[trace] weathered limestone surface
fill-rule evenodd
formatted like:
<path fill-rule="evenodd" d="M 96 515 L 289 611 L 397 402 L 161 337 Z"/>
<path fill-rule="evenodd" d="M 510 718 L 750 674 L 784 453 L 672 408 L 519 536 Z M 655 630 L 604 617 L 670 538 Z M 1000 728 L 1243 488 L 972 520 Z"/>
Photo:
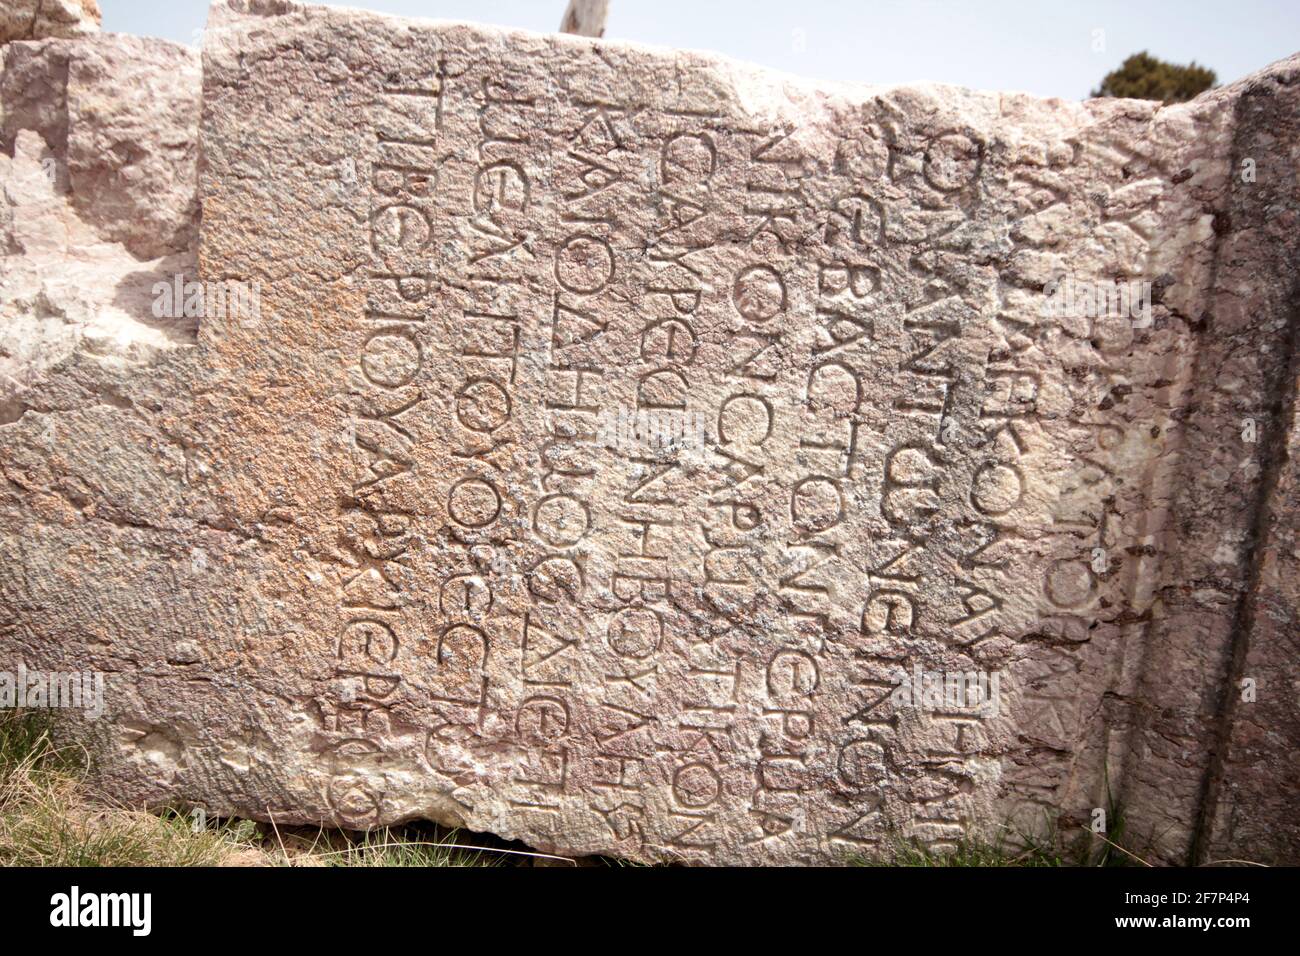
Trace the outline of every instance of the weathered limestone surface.
<path fill-rule="evenodd" d="M 1219 252 L 1213 311 L 1226 319 L 1232 332 L 1220 346 L 1224 372 L 1212 394 L 1231 417 L 1267 423 L 1267 439 L 1256 459 L 1263 475 L 1254 488 L 1224 477 L 1250 464 L 1223 454 L 1210 479 L 1255 495 L 1245 537 L 1253 548 L 1226 593 L 1237 598 L 1226 683 L 1216 687 L 1217 676 L 1207 682 L 1223 707 L 1201 809 L 1202 821 L 1194 855 L 1199 862 L 1237 858 L 1244 852 L 1283 862 L 1300 859 L 1300 817 L 1295 808 L 1300 789 L 1300 663 L 1300 431 L 1296 401 L 1300 375 L 1300 325 L 1297 321 L 1297 228 L 1300 224 L 1300 88 L 1283 74 L 1251 86 L 1235 102 L 1234 162 L 1265 156 L 1270 172 L 1251 187 L 1234 190 L 1227 211 L 1233 231 Z M 1242 701 L 1243 680 L 1255 684 L 1255 700 Z M 1206 479 L 1192 471 L 1184 481 L 1199 489 Z M 1245 377 L 1227 371 L 1233 367 L 1247 371 Z"/>
<path fill-rule="evenodd" d="M 1295 448 L 1296 58 L 1186 105 L 1053 101 L 940 87 L 820 86 L 705 56 L 277 3 L 215 7 L 203 61 L 199 268 L 204 279 L 261 283 L 259 315 L 202 318 L 195 347 L 159 348 L 129 363 L 104 348 L 23 353 L 0 444 L 0 666 L 108 671 L 108 714 L 80 726 L 108 791 L 129 802 L 198 804 L 213 813 L 362 827 L 422 817 L 494 832 L 547 850 L 717 864 L 829 862 L 875 852 L 897 836 L 941 847 L 1005 827 L 1081 833 L 1096 808 L 1119 805 L 1152 859 L 1294 858 L 1297 789 Z M 4 103 L 8 221 L 87 210 L 113 176 L 91 177 L 52 213 L 32 165 L 78 131 L 53 108 Z M 1043 315 L 1044 289 L 1062 275 L 1079 282 L 1151 281 L 1150 320 Z M 912 669 L 997 674 L 997 708 L 909 706 L 890 693 Z M 610 438 L 619 410 L 699 416 L 706 440 L 660 447 Z M 130 185 L 91 225 L 123 255 L 185 254 L 185 203 L 165 202 L 162 246 L 111 226 Z M 88 142 L 114 123 L 108 109 L 81 113 Z M 5 66 L 44 56 L 35 44 L 12 45 Z M 6 305 L 6 335 L 40 307 Z M 11 239 L 5 281 L 33 247 Z M 1241 702 L 1236 683 L 1253 675 L 1259 700 Z"/>
<path fill-rule="evenodd" d="M 197 176 L 200 75 L 198 52 L 166 41 L 99 34 L 87 39 L 11 43 L 0 50 L 0 189 L 0 221 L 6 255 L 0 277 L 0 422 L 22 411 L 15 397 L 76 349 L 89 349 L 113 364 L 148 362 L 159 350 L 194 342 L 196 323 L 155 319 L 151 305 L 152 284 L 194 271 L 198 226 Z"/>
<path fill-rule="evenodd" d="M 0 6 L 0 44 L 16 40 L 36 40 L 52 37 L 81 37 L 99 32 L 101 14 L 96 0 L 5 0 Z"/>

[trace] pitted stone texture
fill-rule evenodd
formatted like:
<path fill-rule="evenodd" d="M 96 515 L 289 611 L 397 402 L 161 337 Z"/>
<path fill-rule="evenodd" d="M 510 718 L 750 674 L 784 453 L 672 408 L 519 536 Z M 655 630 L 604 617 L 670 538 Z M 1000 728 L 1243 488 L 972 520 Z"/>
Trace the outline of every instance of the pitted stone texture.
<path fill-rule="evenodd" d="M 0 290 L 0 421 L 22 412 L 21 394 L 78 347 L 116 366 L 149 361 L 157 350 L 193 342 L 196 322 L 153 316 L 153 285 L 194 271 L 198 228 L 197 165 L 200 78 L 197 52 L 172 43 L 106 34 L 86 39 L 14 43 L 3 49 L 4 70 L 0 77 L 0 168 L 5 255 Z"/>
<path fill-rule="evenodd" d="M 1211 747 L 1193 736 L 1216 725 L 1243 576 L 1268 465 L 1241 445 L 1233 413 L 1196 405 L 1211 369 L 1220 395 L 1254 395 L 1292 340 L 1286 328 L 1250 327 L 1266 360 L 1250 360 L 1243 340 L 1201 362 L 1207 326 L 1232 335 L 1223 245 L 1258 224 L 1228 219 L 1238 86 L 1181 106 L 1110 100 L 1076 104 L 951 89 L 820 86 L 698 55 L 274 3 L 265 19 L 218 8 L 204 54 L 202 275 L 262 283 L 259 317 L 203 321 L 197 349 L 168 351 L 147 369 L 118 373 L 78 353 L 41 385 L 25 416 L 2 430 L 0 641 L 33 666 L 111 670 L 107 720 L 83 727 L 108 789 L 130 801 L 198 804 L 215 813 L 364 827 L 423 817 L 518 838 L 544 850 L 717 864 L 833 862 L 880 852 L 898 837 L 936 847 L 1056 820 L 1069 835 L 1117 791 L 1130 795 L 1158 858 L 1185 859 L 1197 828 Z M 1042 314 L 1045 285 L 1063 274 L 1078 282 L 1152 280 L 1151 323 Z M 916 669 L 999 675 L 998 709 L 905 705 L 890 696 L 900 675 Z M 704 441 L 651 446 L 608 426 L 639 411 L 703 422 Z M 1166 610 L 1207 581 L 1222 607 L 1182 635 Z M 1233 480 L 1196 493 L 1204 456 L 1241 464 Z M 1213 548 L 1199 536 L 1220 507 L 1231 520 Z M 1282 85 L 1298 73 L 1295 59 L 1268 72 Z"/>
<path fill-rule="evenodd" d="M 169 41 L 112 34 L 83 39 L 11 44 L 4 49 L 4 70 L 0 77 L 0 145 L 12 155 L 17 131 L 28 128 L 39 133 L 59 164 L 58 178 L 79 215 L 106 241 L 119 242 L 138 258 L 148 259 L 193 248 L 197 235 L 196 171 L 198 154 L 197 136 L 200 104 L 200 65 L 198 51 Z"/>
<path fill-rule="evenodd" d="M 1262 76 L 1235 99 L 1233 166 L 1266 156 L 1269 174 L 1234 192 L 1227 215 L 1236 226 L 1233 240 L 1220 253 L 1216 284 L 1221 296 L 1219 346 L 1234 374 L 1222 374 L 1213 393 L 1221 417 L 1241 430 L 1253 428 L 1255 441 L 1238 446 L 1248 453 L 1216 470 L 1234 476 L 1249 462 L 1258 462 L 1262 482 L 1255 488 L 1232 477 L 1227 482 L 1237 495 L 1253 490 L 1245 551 L 1249 556 L 1237 569 L 1233 640 L 1226 653 L 1225 678 L 1217 690 L 1222 716 L 1217 728 L 1194 857 L 1198 864 L 1243 857 L 1263 863 L 1293 863 L 1300 858 L 1300 815 L 1295 810 L 1300 787 L 1300 695 L 1296 694 L 1300 599 L 1300 426 L 1297 416 L 1300 372 L 1300 323 L 1297 319 L 1297 227 L 1300 223 L 1300 87 L 1285 74 Z M 1212 507 L 1206 521 L 1226 535 L 1242 536 Z M 1197 474 L 1184 482 L 1199 487 L 1202 480 Z M 1242 388 L 1242 371 L 1251 385 Z"/>
<path fill-rule="evenodd" d="M 0 6 L 0 44 L 18 40 L 37 40 L 51 37 L 66 38 L 87 36 L 99 32 L 101 14 L 96 0 L 5 0 Z"/>
<path fill-rule="evenodd" d="M 172 285 L 174 274 L 194 272 L 195 256 L 186 253 L 142 263 L 119 244 L 103 241 L 77 213 L 58 184 L 58 161 L 34 131 L 19 131 L 13 158 L 0 154 L 0 181 L 3 185 L 4 242 L 10 250 L 0 271 L 0 422 L 12 420 L 24 411 L 29 390 L 75 351 L 85 351 L 107 366 L 118 368 L 151 363 L 159 351 L 194 342 L 195 320 L 154 318 L 151 292 L 158 281 Z"/>

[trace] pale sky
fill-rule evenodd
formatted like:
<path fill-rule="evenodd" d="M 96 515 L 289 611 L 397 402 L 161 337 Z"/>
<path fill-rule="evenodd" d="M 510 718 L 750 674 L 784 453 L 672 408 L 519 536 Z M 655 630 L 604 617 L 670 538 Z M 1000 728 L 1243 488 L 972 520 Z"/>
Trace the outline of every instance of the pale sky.
<path fill-rule="evenodd" d="M 713 51 L 750 62 L 814 78 L 884 84 L 931 80 L 982 89 L 1017 90 L 1048 96 L 1081 99 L 1129 54 L 1145 49 L 1163 59 L 1181 63 L 1194 60 L 1215 70 L 1222 85 L 1300 50 L 1300 0 L 966 0 L 612 0 L 606 38 Z M 556 30 L 567 0 L 358 0 L 343 5 L 402 15 L 473 21 L 544 31 Z M 100 0 L 104 29 L 193 43 L 206 18 L 207 0 Z"/>

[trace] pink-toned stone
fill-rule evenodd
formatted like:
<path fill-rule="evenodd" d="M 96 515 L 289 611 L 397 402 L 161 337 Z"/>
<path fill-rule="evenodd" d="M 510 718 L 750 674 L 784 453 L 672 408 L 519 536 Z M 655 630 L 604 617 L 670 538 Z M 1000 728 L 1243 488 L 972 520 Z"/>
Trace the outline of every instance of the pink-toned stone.
<path fill-rule="evenodd" d="M 96 0 L 6 0 L 0 8 L 0 44 L 18 40 L 37 40 L 52 37 L 61 38 L 86 36 L 98 32 L 101 20 L 101 14 Z"/>
<path fill-rule="evenodd" d="M 194 272 L 198 230 L 197 172 L 200 83 L 198 52 L 176 44 L 121 35 L 98 35 L 82 39 L 11 43 L 0 50 L 4 65 L 0 77 L 0 223 L 6 252 L 0 282 L 0 421 L 22 413 L 22 394 L 74 351 L 86 349 L 117 365 L 148 363 L 158 351 L 193 342 L 197 320 L 177 321 L 153 315 L 154 283 Z"/>
<path fill-rule="evenodd" d="M 885 852 L 899 838 L 933 846 L 1047 829 L 1086 843 L 1098 810 L 1124 809 L 1127 846 L 1158 861 L 1294 854 L 1294 748 L 1294 587 L 1290 440 L 1294 393 L 1296 216 L 1295 58 L 1188 104 L 1051 101 L 930 86 L 891 88 L 814 84 L 701 55 L 278 3 L 217 6 L 204 53 L 199 269 L 205 280 L 258 284 L 254 314 L 203 316 L 197 343 L 124 363 L 112 349 L 73 349 L 33 376 L 0 432 L 0 663 L 109 672 L 106 719 L 76 725 L 98 758 L 101 785 L 128 802 L 200 805 L 211 813 L 364 827 L 423 817 L 519 839 L 543 850 L 713 864 L 833 862 Z M 47 96 L 15 96 L 5 116 L 6 189 L 19 190 L 47 143 L 96 140 L 118 125 L 114 108 L 60 112 Z M 1075 282 L 1150 281 L 1148 315 L 1044 314 L 1045 291 L 1061 276 Z M 917 670 L 996 677 L 997 707 L 902 701 L 894 689 Z M 619 413 L 654 412 L 673 439 L 655 446 L 619 428 Z M 1230 690 L 1258 673 L 1259 701 L 1228 704 Z M 68 214 L 45 195 L 12 218 Z M 38 343 L 14 367 L 44 361 Z"/>

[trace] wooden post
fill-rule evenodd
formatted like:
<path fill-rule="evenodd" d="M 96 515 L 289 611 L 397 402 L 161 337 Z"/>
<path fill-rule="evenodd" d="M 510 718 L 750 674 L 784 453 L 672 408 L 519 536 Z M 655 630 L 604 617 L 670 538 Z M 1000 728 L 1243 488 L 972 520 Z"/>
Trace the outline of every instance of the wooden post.
<path fill-rule="evenodd" d="M 560 32 L 591 37 L 603 37 L 610 0 L 570 0 L 561 24 Z"/>

